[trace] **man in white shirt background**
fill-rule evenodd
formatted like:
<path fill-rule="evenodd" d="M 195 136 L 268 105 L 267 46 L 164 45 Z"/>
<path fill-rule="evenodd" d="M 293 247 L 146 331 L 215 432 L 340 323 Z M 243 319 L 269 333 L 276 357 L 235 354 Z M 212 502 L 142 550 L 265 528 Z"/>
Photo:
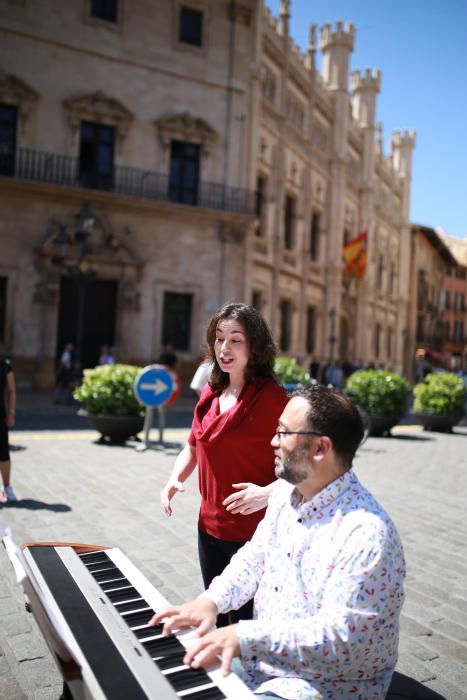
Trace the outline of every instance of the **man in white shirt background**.
<path fill-rule="evenodd" d="M 182 605 L 172 607 L 154 616 L 152 625 L 165 621 L 164 633 L 186 626 L 196 626 L 200 637 L 186 654 L 185 662 L 193 666 L 207 665 L 221 655 L 223 671 L 228 674 L 235 656 L 234 669 L 258 698 L 278 697 L 290 700 L 333 699 L 339 697 L 381 700 L 385 698 L 397 660 L 400 610 L 403 602 L 404 556 L 397 530 L 389 517 L 369 492 L 361 485 L 352 468 L 352 461 L 363 434 L 360 416 L 351 401 L 333 388 L 317 386 L 295 392 L 282 414 L 272 444 L 275 449 L 278 485 L 270 499 L 266 514 L 251 540 L 241 548 L 224 571 L 199 598 Z M 218 613 L 238 608 L 253 596 L 255 607 L 254 619 L 211 631 Z"/>

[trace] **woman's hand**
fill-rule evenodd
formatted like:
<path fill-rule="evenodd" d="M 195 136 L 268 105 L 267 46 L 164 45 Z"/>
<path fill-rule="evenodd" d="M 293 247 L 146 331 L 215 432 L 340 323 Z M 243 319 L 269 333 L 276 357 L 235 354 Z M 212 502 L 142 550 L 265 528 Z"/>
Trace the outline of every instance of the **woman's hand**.
<path fill-rule="evenodd" d="M 162 508 L 168 517 L 172 515 L 171 501 L 175 494 L 179 492 L 184 492 L 184 487 L 181 481 L 175 480 L 169 480 L 165 486 L 162 490 L 160 494 Z"/>
<path fill-rule="evenodd" d="M 238 491 L 229 495 L 222 503 L 230 513 L 237 514 L 248 515 L 253 513 L 266 507 L 268 503 L 268 499 L 271 491 L 270 486 L 262 487 L 250 482 L 235 483 L 231 486 Z"/>

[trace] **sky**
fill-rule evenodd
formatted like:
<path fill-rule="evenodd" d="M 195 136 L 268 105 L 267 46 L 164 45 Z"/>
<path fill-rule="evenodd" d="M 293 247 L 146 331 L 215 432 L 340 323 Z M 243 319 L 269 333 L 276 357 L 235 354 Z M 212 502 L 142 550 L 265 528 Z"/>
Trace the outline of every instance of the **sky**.
<path fill-rule="evenodd" d="M 326 22 L 334 26 L 337 20 L 353 23 L 356 29 L 353 52 L 350 59 L 350 71 L 368 68 L 380 69 L 382 75 L 380 92 L 377 98 L 377 120 L 383 123 L 384 152 L 388 155 L 392 131 L 409 129 L 416 131 L 416 145 L 413 155 L 410 222 L 444 230 L 450 236 L 467 240 L 467 0 L 304 0 L 291 0 L 290 36 L 304 52 L 307 48 L 310 23 L 316 22 L 319 30 Z M 281 0 L 264 0 L 267 6 L 277 18 Z M 321 53 L 317 51 L 317 67 L 321 69 Z"/>

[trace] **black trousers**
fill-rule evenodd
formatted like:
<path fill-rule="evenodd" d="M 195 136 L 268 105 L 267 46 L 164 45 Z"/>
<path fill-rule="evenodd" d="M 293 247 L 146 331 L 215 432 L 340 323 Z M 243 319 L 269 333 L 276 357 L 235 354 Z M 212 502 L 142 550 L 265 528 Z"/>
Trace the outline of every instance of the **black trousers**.
<path fill-rule="evenodd" d="M 221 574 L 235 552 L 243 546 L 243 542 L 220 540 L 198 529 L 198 544 L 199 558 L 202 575 L 205 588 L 207 588 L 215 577 Z M 217 626 L 220 627 L 235 623 L 242 619 L 252 619 L 253 611 L 253 600 L 251 600 L 240 608 L 217 616 Z"/>

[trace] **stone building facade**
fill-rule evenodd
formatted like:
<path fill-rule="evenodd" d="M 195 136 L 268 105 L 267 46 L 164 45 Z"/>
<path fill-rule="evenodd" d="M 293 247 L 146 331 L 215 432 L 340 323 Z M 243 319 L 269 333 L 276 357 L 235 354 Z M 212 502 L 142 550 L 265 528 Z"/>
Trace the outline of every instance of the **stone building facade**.
<path fill-rule="evenodd" d="M 278 20 L 258 0 L 133 0 L 83 0 L 73 3 L 0 0 L 0 336 L 13 356 L 18 379 L 41 387 L 52 384 L 56 358 L 66 341 L 78 345 L 81 365 L 95 364 L 101 343 L 112 344 L 118 360 L 146 364 L 155 361 L 166 343 L 174 346 L 187 378 L 200 352 L 208 316 L 225 300 L 241 300 L 258 304 L 270 325 L 281 352 L 295 355 L 307 366 L 311 358 L 382 363 L 404 373 L 411 367 L 406 342 L 409 317 L 410 242 L 409 211 L 412 152 L 416 141 L 413 133 L 393 133 L 389 156 L 383 153 L 381 129 L 376 123 L 376 102 L 382 76 L 375 70 L 349 73 L 355 30 L 352 25 L 310 27 L 310 47 L 304 56 L 289 37 L 290 2 L 282 1 Z M 368 266 L 363 280 L 342 275 L 342 245 L 367 230 Z M 324 59 L 321 72 L 314 65 L 318 42 Z"/>

